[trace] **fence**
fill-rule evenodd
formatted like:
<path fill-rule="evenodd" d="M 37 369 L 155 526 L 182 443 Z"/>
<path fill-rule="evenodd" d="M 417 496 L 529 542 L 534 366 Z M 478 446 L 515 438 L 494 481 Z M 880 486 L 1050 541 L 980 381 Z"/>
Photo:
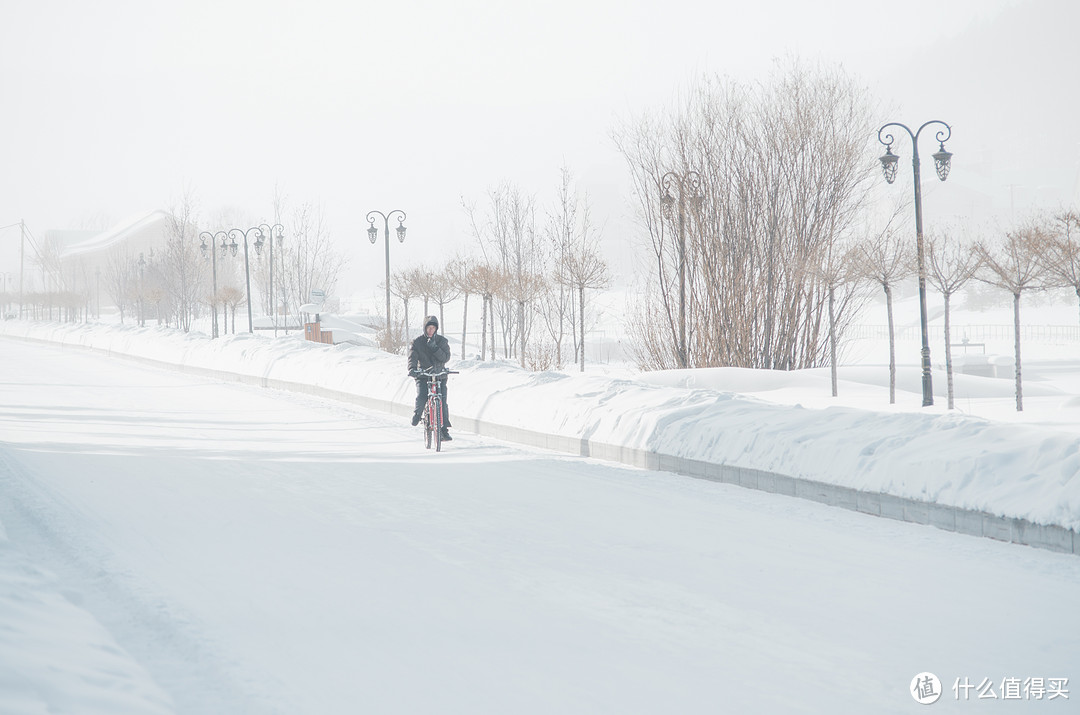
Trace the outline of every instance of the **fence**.
<path fill-rule="evenodd" d="M 1021 341 L 1031 342 L 1062 343 L 1080 342 L 1080 325 L 1021 325 Z M 965 339 L 971 341 L 1004 340 L 1012 341 L 1014 336 L 1014 326 L 1010 324 L 991 324 L 971 325 L 950 325 L 951 338 L 955 343 Z M 888 325 L 857 325 L 849 328 L 845 337 L 852 339 L 888 339 Z M 904 325 L 893 328 L 897 341 L 914 341 L 922 339 L 919 326 Z M 944 342 L 944 328 L 940 325 L 931 325 L 928 332 L 930 341 Z"/>
<path fill-rule="evenodd" d="M 606 364 L 625 361 L 628 357 L 618 337 L 610 337 L 605 329 L 586 330 L 585 346 L 586 361 L 591 363 Z M 564 336 L 562 346 L 563 358 L 566 363 L 573 364 L 577 359 L 574 353 L 574 337 L 569 334 Z M 479 353 L 482 337 L 479 330 L 468 330 L 465 335 L 470 354 Z M 553 349 L 554 345 L 549 335 L 535 330 L 529 339 L 529 344 L 534 347 L 541 344 Z M 504 357 L 503 335 L 497 327 L 495 335 L 496 357 Z M 462 331 L 451 328 L 443 333 L 460 341 Z M 486 343 L 487 355 L 491 354 L 491 336 L 488 332 Z M 516 345 L 510 348 L 516 357 Z M 460 351 L 460 346 L 455 349 Z"/>

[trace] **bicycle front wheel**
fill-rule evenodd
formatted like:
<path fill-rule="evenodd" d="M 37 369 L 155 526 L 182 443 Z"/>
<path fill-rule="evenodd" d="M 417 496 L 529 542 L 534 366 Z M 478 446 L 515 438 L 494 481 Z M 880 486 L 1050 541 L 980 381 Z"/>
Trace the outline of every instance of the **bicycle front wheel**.
<path fill-rule="evenodd" d="M 435 449 L 437 452 L 441 451 L 442 437 L 442 409 L 441 400 L 436 396 L 430 399 L 428 404 L 429 412 L 429 422 L 432 426 L 433 437 L 435 445 Z"/>
<path fill-rule="evenodd" d="M 424 412 L 423 419 L 425 446 L 429 450 L 432 446 L 432 439 L 435 428 L 431 419 L 430 400 L 429 402 L 429 406 Z"/>

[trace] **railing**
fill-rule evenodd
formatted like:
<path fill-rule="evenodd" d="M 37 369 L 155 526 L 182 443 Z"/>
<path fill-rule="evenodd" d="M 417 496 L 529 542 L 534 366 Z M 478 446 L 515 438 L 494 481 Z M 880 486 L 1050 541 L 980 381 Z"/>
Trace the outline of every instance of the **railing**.
<path fill-rule="evenodd" d="M 1080 325 L 1021 325 L 1021 341 L 1059 343 L 1080 342 Z M 975 325 L 963 324 L 950 326 L 950 337 L 955 341 L 961 341 L 965 338 L 970 341 L 1005 340 L 1012 340 L 1014 336 L 1014 326 L 1010 324 L 991 324 Z M 851 339 L 888 339 L 888 325 L 854 325 L 847 332 L 845 336 Z M 915 341 L 920 339 L 919 326 L 897 326 L 894 330 L 895 338 L 899 341 Z M 944 326 L 932 325 L 929 329 L 930 340 L 944 341 Z"/>

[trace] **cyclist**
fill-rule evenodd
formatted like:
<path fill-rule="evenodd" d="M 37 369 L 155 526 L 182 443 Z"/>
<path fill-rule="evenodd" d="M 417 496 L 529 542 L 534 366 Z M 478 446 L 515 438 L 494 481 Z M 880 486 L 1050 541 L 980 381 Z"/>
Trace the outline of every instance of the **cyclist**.
<path fill-rule="evenodd" d="M 442 371 L 451 354 L 447 339 L 438 333 L 439 322 L 437 317 L 433 315 L 426 317 L 423 334 L 414 339 L 410 348 L 408 360 L 409 375 L 417 378 L 417 394 L 414 413 L 411 425 L 415 426 L 419 423 L 427 401 L 429 386 L 429 378 L 418 374 L 423 370 Z M 447 428 L 451 426 L 448 411 L 446 385 L 446 376 L 438 380 L 438 389 L 442 400 L 443 426 L 440 438 L 444 441 L 452 441 Z"/>

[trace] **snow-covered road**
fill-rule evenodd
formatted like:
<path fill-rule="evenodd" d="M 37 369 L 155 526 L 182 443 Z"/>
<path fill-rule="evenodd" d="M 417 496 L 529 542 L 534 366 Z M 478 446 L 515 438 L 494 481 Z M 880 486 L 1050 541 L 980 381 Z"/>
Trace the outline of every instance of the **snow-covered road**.
<path fill-rule="evenodd" d="M 908 692 L 912 677 L 925 670 L 939 675 L 946 690 L 935 711 L 979 712 L 986 703 L 954 701 L 954 679 L 989 680 L 1080 677 L 1080 559 L 872 517 L 736 487 L 551 455 L 460 433 L 441 455 L 424 450 L 419 432 L 403 420 L 311 398 L 195 378 L 83 352 L 70 352 L 0 338 L 0 520 L 7 534 L 0 552 L 0 712 L 51 712 L 525 713 L 912 712 L 921 709 Z M 1020 712 L 1066 712 L 1080 697 L 1079 684 L 1069 698 L 1011 703 Z"/>

